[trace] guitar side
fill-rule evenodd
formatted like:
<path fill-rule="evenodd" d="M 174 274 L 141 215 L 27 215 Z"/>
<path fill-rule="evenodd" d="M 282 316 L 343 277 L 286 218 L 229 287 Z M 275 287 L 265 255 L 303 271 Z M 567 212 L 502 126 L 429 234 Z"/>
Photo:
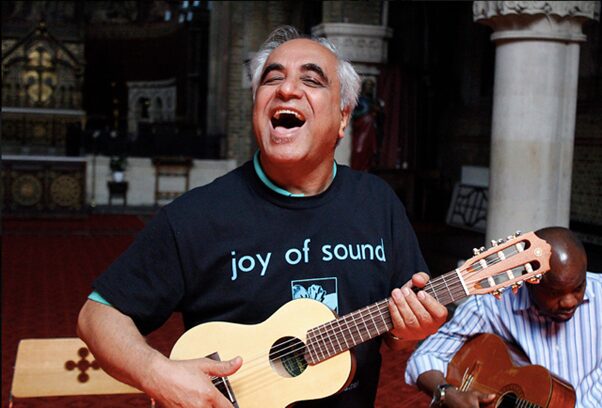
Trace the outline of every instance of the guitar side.
<path fill-rule="evenodd" d="M 487 393 L 492 392 L 497 394 L 496 399 L 486 407 L 509 406 L 502 404 L 502 401 L 516 397 L 538 406 L 552 408 L 566 408 L 575 406 L 575 393 L 570 384 L 555 376 L 542 366 L 537 365 L 515 366 L 512 361 L 505 342 L 494 334 L 481 334 L 468 341 L 456 354 L 448 365 L 447 382 L 461 389 L 471 389 Z"/>
<path fill-rule="evenodd" d="M 348 350 L 315 365 L 308 365 L 300 374 L 296 372 L 292 374 L 281 362 L 276 352 L 270 360 L 270 351 L 281 350 L 288 354 L 287 348 L 290 343 L 290 338 L 297 338 L 305 344 L 307 331 L 334 318 L 333 312 L 326 306 L 318 301 L 307 299 L 297 299 L 284 305 L 265 321 L 255 325 L 246 325 L 223 322 L 210 322 L 196 326 L 184 333 L 173 347 L 170 358 L 178 360 L 200 358 L 217 352 L 222 362 L 241 355 L 244 365 L 235 373 L 227 378 L 240 408 L 282 408 L 297 401 L 321 398 L 334 394 L 344 388 L 350 382 L 353 367 L 352 356 Z"/>

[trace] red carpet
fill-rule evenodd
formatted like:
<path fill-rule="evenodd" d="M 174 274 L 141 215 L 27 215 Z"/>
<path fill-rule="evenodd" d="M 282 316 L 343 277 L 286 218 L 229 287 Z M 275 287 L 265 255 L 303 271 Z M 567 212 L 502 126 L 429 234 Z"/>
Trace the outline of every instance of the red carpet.
<path fill-rule="evenodd" d="M 21 338 L 76 337 L 75 326 L 78 312 L 90 291 L 93 279 L 107 267 L 131 242 L 136 233 L 143 227 L 143 223 L 138 217 L 129 215 L 93 215 L 86 218 L 69 220 L 35 220 L 15 219 L 3 220 L 2 228 L 2 407 L 7 406 L 17 345 Z M 408 352 L 393 352 L 383 349 L 383 368 L 376 407 L 428 407 L 428 398 L 402 382 Z M 134 396 L 62 397 L 15 400 L 15 407 L 123 407 L 148 406 L 148 399 L 142 395 Z M 174 316 L 166 325 L 149 337 L 149 342 L 166 354 L 183 329 L 178 317 Z"/>

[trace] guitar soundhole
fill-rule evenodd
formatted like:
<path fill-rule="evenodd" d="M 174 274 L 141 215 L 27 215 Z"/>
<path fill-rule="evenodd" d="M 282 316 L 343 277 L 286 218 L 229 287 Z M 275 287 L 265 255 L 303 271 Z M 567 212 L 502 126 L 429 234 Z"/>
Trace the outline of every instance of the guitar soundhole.
<path fill-rule="evenodd" d="M 301 374 L 307 367 L 307 362 L 304 356 L 306 349 L 305 344 L 300 340 L 294 337 L 283 337 L 274 343 L 270 350 L 270 363 L 271 365 L 277 373 L 284 377 L 295 377 Z"/>
<path fill-rule="evenodd" d="M 521 401 L 517 395 L 511 392 L 504 394 L 498 401 L 498 405 L 497 403 L 496 408 L 515 408 L 520 406 L 516 404 L 521 403 Z"/>

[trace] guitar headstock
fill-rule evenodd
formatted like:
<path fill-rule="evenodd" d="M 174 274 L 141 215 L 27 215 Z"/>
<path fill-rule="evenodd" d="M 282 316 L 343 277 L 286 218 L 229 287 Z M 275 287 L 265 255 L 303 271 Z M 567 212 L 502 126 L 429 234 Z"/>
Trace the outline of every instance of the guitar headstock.
<path fill-rule="evenodd" d="M 538 283 L 544 273 L 550 269 L 549 263 L 551 252 L 551 247 L 546 241 L 536 236 L 534 232 L 522 234 L 517 233 L 503 240 L 492 241 L 492 246 L 488 249 L 482 248 L 474 250 L 474 256 L 466 261 L 456 270 L 460 275 L 467 294 L 485 294 L 490 293 L 499 298 L 502 291 L 509 287 L 516 291 L 526 280 L 530 283 Z"/>

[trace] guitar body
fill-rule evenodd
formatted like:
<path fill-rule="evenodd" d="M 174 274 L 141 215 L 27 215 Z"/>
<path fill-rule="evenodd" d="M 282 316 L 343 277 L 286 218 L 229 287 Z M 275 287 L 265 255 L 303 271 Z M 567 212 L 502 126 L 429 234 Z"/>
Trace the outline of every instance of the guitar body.
<path fill-rule="evenodd" d="M 535 405 L 540 407 L 555 408 L 565 408 L 574 407 L 576 399 L 573 387 L 569 384 L 551 373 L 540 365 L 514 366 L 505 342 L 497 336 L 492 334 L 482 334 L 475 337 L 465 344 L 456 354 L 450 362 L 448 367 L 447 382 L 463 390 L 473 390 L 497 394 L 495 401 L 486 407 L 505 408 L 531 406 Z"/>
<path fill-rule="evenodd" d="M 353 359 L 350 351 L 343 352 L 315 365 L 307 365 L 303 370 L 291 351 L 299 349 L 298 343 L 294 342 L 293 338 L 305 343 L 307 331 L 319 325 L 333 320 L 335 316 L 329 308 L 320 302 L 309 299 L 297 299 L 284 305 L 265 321 L 256 325 L 246 325 L 222 322 L 211 322 L 194 327 L 184 333 L 173 347 L 170 358 L 178 360 L 206 357 L 216 353 L 218 359 L 222 361 L 241 356 L 244 364 L 238 371 L 227 379 L 238 408 L 280 408 L 288 406 L 297 401 L 322 398 L 336 393 L 345 387 L 352 378 Z M 291 361 L 285 361 L 288 356 Z"/>

